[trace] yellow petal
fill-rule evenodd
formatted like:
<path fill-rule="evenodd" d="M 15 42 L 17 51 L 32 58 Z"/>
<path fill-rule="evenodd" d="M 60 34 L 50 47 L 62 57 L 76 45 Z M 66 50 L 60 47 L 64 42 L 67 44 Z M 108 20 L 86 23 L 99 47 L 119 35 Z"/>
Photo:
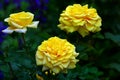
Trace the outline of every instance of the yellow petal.
<path fill-rule="evenodd" d="M 86 24 L 86 28 L 88 31 L 92 31 L 95 27 L 95 26 L 88 23 Z"/>
<path fill-rule="evenodd" d="M 14 26 L 15 28 L 19 28 L 19 29 L 24 27 L 14 22 L 10 22 L 10 25 Z"/>
<path fill-rule="evenodd" d="M 67 68 L 70 62 L 71 61 L 66 61 L 68 62 L 63 62 L 62 65 L 64 68 Z"/>
<path fill-rule="evenodd" d="M 96 21 L 95 26 L 99 26 L 99 28 L 102 24 L 101 23 L 101 19 L 100 19 Z"/>
<path fill-rule="evenodd" d="M 49 69 L 47 66 L 43 66 L 42 71 L 45 71 Z"/>
<path fill-rule="evenodd" d="M 75 63 L 70 63 L 68 66 L 69 69 L 72 69 L 76 67 Z"/>
<path fill-rule="evenodd" d="M 60 68 L 59 67 L 56 67 L 52 68 L 52 71 L 55 73 L 59 73 L 60 72 Z"/>
<path fill-rule="evenodd" d="M 81 27 L 78 29 L 78 31 L 82 36 L 83 37 L 87 36 L 89 33 L 90 32 L 85 29 Z"/>

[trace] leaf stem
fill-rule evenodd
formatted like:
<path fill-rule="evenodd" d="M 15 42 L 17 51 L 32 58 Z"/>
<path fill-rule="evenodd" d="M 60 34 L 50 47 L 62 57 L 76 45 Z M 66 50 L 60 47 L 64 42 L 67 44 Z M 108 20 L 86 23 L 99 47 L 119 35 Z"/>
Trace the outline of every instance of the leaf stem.
<path fill-rule="evenodd" d="M 23 32 L 22 35 L 22 39 L 24 47 L 26 51 L 27 54 L 28 52 L 28 50 L 27 45 L 25 40 L 25 36 Z"/>
<path fill-rule="evenodd" d="M 8 66 L 9 66 L 10 72 L 11 77 L 10 80 L 16 79 L 16 77 L 14 73 L 14 71 L 10 62 L 7 62 Z M 4 55 L 6 59 L 8 56 L 9 58 L 7 51 L 6 51 Z"/>

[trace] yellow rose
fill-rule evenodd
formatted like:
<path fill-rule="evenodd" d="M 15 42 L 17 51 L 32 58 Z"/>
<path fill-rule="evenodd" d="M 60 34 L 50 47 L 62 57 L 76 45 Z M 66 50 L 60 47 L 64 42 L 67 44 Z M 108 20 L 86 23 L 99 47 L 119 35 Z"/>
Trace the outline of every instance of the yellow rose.
<path fill-rule="evenodd" d="M 39 47 L 38 45 L 38 49 L 36 53 L 36 64 L 39 65 L 43 65 L 42 71 L 49 70 L 53 71 L 53 73 L 66 72 L 68 68 L 69 69 L 75 68 L 75 64 L 80 60 L 77 60 L 76 57 L 77 57 L 79 53 L 76 53 L 75 50 L 75 46 L 71 44 L 65 39 L 61 39 L 57 37 L 52 37 L 47 40 L 42 42 L 42 43 Z"/>
<path fill-rule="evenodd" d="M 26 12 L 22 11 L 24 12 L 15 13 L 11 14 L 10 17 L 5 19 L 5 22 L 8 22 L 9 26 L 7 29 L 3 30 L 3 32 L 8 33 L 12 33 L 14 31 L 21 33 L 25 33 L 27 31 L 27 27 L 36 28 L 37 28 L 37 26 L 39 22 L 40 21 L 34 21 L 33 23 L 34 14 L 33 14 L 29 12 Z"/>
<path fill-rule="evenodd" d="M 64 31 L 71 32 L 78 31 L 83 37 L 87 35 L 91 32 L 97 32 L 101 30 L 100 25 L 101 27 L 101 21 L 102 21 L 100 17 L 97 13 L 96 9 L 92 8 L 88 8 L 88 5 L 81 6 L 80 4 L 73 4 L 75 5 L 71 5 L 66 8 L 61 14 L 59 20 L 60 24 L 57 26 L 62 30 L 66 30 Z"/>

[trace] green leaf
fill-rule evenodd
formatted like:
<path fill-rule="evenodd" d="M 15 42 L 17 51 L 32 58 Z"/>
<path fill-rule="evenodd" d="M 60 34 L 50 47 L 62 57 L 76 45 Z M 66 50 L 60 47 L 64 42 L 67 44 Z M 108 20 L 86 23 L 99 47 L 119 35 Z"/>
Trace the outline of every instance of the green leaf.
<path fill-rule="evenodd" d="M 13 70 L 18 71 L 20 69 L 21 65 L 17 63 L 13 62 L 15 63 L 11 63 L 12 67 Z"/>
<path fill-rule="evenodd" d="M 88 54 L 86 53 L 80 53 L 79 59 L 82 60 L 88 60 Z"/>
<path fill-rule="evenodd" d="M 115 35 L 111 33 L 107 32 L 106 34 L 105 32 L 105 38 L 108 39 L 112 40 L 114 42 L 120 46 L 120 34 L 117 34 Z"/>
<path fill-rule="evenodd" d="M 1 70 L 6 73 L 10 72 L 9 71 L 9 66 L 7 65 L 0 65 L 0 70 Z"/>
<path fill-rule="evenodd" d="M 91 67 L 90 69 L 89 67 L 89 72 L 92 73 L 96 74 L 98 71 L 99 70 L 95 67 Z"/>
<path fill-rule="evenodd" d="M 120 72 L 120 64 L 118 63 L 112 63 L 108 65 L 110 66 L 109 67 L 114 69 Z"/>
<path fill-rule="evenodd" d="M 16 50 L 14 49 L 18 48 L 18 44 L 17 40 L 10 37 L 7 37 L 4 41 L 1 46 L 3 50 L 6 50 L 4 51 L 9 50 Z"/>
<path fill-rule="evenodd" d="M 93 35 L 93 38 L 104 39 L 104 36 L 102 34 L 98 33 L 97 33 Z"/>

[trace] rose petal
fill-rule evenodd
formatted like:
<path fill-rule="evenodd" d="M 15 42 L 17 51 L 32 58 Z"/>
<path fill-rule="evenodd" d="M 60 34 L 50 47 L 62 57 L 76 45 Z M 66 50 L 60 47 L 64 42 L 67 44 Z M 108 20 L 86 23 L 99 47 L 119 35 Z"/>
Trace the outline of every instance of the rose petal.
<path fill-rule="evenodd" d="M 4 33 L 10 34 L 13 33 L 13 30 L 9 28 L 7 28 L 1 31 Z"/>
<path fill-rule="evenodd" d="M 85 25 L 87 30 L 90 31 L 94 30 L 95 26 L 91 24 L 87 23 Z"/>
<path fill-rule="evenodd" d="M 59 73 L 60 72 L 60 68 L 56 66 L 57 67 L 55 67 L 51 70 L 56 73 Z"/>
<path fill-rule="evenodd" d="M 49 68 L 47 66 L 43 66 L 42 71 L 48 70 Z"/>
<path fill-rule="evenodd" d="M 16 29 L 13 31 L 20 33 L 26 33 L 27 29 L 28 28 L 24 28 L 22 29 Z"/>
<path fill-rule="evenodd" d="M 65 68 L 67 68 L 70 62 L 69 60 L 68 62 L 61 63 L 63 64 L 61 65 Z"/>
<path fill-rule="evenodd" d="M 76 67 L 75 63 L 73 63 L 71 62 L 68 66 L 69 69 L 72 69 Z"/>
<path fill-rule="evenodd" d="M 9 18 L 5 18 L 4 21 L 7 22 L 9 21 Z"/>
<path fill-rule="evenodd" d="M 33 22 L 32 23 L 32 24 L 26 26 L 32 28 L 37 28 L 39 21 L 35 21 Z"/>
<path fill-rule="evenodd" d="M 14 22 L 11 22 L 12 25 L 17 28 L 22 28 L 24 27 Z"/>
<path fill-rule="evenodd" d="M 78 31 L 82 36 L 83 37 L 84 37 L 89 34 L 89 31 L 82 27 L 81 26 L 78 30 Z"/>

